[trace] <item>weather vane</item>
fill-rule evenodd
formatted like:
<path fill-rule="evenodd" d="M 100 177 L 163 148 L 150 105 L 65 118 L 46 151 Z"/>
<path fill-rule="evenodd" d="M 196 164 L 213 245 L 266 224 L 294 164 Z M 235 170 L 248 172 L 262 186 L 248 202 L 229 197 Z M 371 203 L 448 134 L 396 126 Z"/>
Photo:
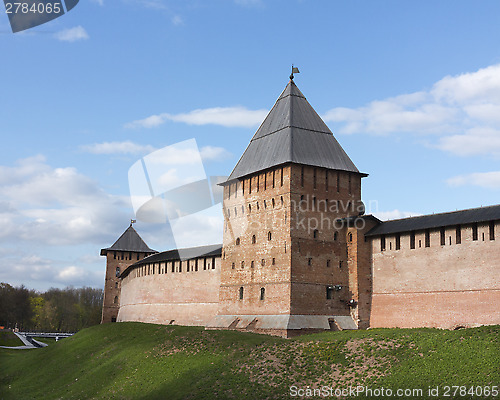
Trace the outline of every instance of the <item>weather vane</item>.
<path fill-rule="evenodd" d="M 293 80 L 294 78 L 294 73 L 300 73 L 299 69 L 297 68 L 299 67 L 294 67 L 292 63 L 292 71 L 290 76 L 290 80 Z"/>
<path fill-rule="evenodd" d="M 130 225 L 131 227 L 134 223 L 138 222 L 134 219 L 131 219 Z"/>

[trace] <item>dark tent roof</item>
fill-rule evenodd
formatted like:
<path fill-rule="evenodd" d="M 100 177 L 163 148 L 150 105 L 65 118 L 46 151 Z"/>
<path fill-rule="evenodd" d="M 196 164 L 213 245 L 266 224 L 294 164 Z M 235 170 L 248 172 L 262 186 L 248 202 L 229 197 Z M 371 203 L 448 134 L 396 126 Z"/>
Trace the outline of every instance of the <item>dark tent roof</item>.
<path fill-rule="evenodd" d="M 255 134 L 247 148 L 229 177 L 229 181 L 285 163 L 294 163 L 359 173 L 357 168 L 337 141 L 328 127 L 312 107 L 292 80 L 288 84 Z"/>
<path fill-rule="evenodd" d="M 222 255 L 222 244 L 217 244 L 215 245 L 202 246 L 182 249 L 181 250 L 175 249 L 162 252 L 151 255 L 133 264 L 122 273 L 121 278 L 122 278 L 129 274 L 131 270 L 142 265 L 153 263 L 171 261 L 177 261 L 181 259 L 179 251 L 182 253 L 182 260 L 209 257 L 217 257 Z"/>
<path fill-rule="evenodd" d="M 110 247 L 105 249 L 101 249 L 101 255 L 106 255 L 106 251 L 128 251 L 150 253 L 156 253 L 156 251 L 149 248 L 133 227 L 130 225 L 127 229 L 114 244 Z"/>
<path fill-rule="evenodd" d="M 383 222 L 368 232 L 366 236 L 372 236 L 402 232 L 416 231 L 434 228 L 457 225 L 463 225 L 487 221 L 500 220 L 500 205 L 491 206 L 464 210 L 437 214 L 420 216 Z"/>

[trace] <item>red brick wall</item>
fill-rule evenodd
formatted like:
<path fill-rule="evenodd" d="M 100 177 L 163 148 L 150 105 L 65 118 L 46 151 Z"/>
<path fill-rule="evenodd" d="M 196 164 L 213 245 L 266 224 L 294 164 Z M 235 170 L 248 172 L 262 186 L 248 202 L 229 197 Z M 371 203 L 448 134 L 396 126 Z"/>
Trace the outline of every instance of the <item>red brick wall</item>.
<path fill-rule="evenodd" d="M 497 221 L 495 231 L 497 235 L 496 240 L 489 240 L 489 224 L 479 224 L 477 241 L 472 240 L 472 226 L 462 226 L 461 244 L 457 244 L 455 227 L 447 228 L 445 234 L 445 245 L 441 246 L 441 235 L 439 229 L 430 230 L 430 247 L 425 247 L 425 232 L 417 232 L 415 236 L 416 249 L 410 249 L 409 234 L 401 234 L 401 250 L 395 250 L 395 235 L 386 236 L 386 251 L 381 251 L 380 237 L 372 239 L 373 259 L 373 298 L 370 327 L 418 327 L 425 326 L 445 328 L 452 328 L 456 326 L 473 326 L 479 324 L 500 324 L 500 277 L 498 270 L 500 263 L 500 225 Z"/>

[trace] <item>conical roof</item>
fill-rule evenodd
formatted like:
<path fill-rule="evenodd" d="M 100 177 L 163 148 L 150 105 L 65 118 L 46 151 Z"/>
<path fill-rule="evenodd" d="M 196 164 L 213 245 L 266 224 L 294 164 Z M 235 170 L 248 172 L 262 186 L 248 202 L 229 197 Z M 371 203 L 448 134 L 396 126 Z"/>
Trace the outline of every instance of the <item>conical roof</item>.
<path fill-rule="evenodd" d="M 294 163 L 352 172 L 359 173 L 359 171 L 335 138 L 329 128 L 309 103 L 294 82 L 290 81 L 259 128 L 228 179 L 229 181 L 285 163 Z"/>
<path fill-rule="evenodd" d="M 101 250 L 101 255 L 105 255 L 107 251 L 127 251 L 149 253 L 156 253 L 156 251 L 149 248 L 134 228 L 130 225 L 126 230 L 112 246 L 108 248 Z"/>

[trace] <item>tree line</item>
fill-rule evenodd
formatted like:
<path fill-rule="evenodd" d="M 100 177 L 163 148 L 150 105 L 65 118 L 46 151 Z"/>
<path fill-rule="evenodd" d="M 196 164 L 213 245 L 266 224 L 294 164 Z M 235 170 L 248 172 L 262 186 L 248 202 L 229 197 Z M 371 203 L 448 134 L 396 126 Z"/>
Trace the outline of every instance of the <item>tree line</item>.
<path fill-rule="evenodd" d="M 0 326 L 13 329 L 17 328 L 22 331 L 73 332 L 100 323 L 103 298 L 103 290 L 89 287 L 78 288 L 68 287 L 64 289 L 52 288 L 44 292 L 27 289 L 24 285 L 14 287 L 6 283 L 0 283 Z"/>

